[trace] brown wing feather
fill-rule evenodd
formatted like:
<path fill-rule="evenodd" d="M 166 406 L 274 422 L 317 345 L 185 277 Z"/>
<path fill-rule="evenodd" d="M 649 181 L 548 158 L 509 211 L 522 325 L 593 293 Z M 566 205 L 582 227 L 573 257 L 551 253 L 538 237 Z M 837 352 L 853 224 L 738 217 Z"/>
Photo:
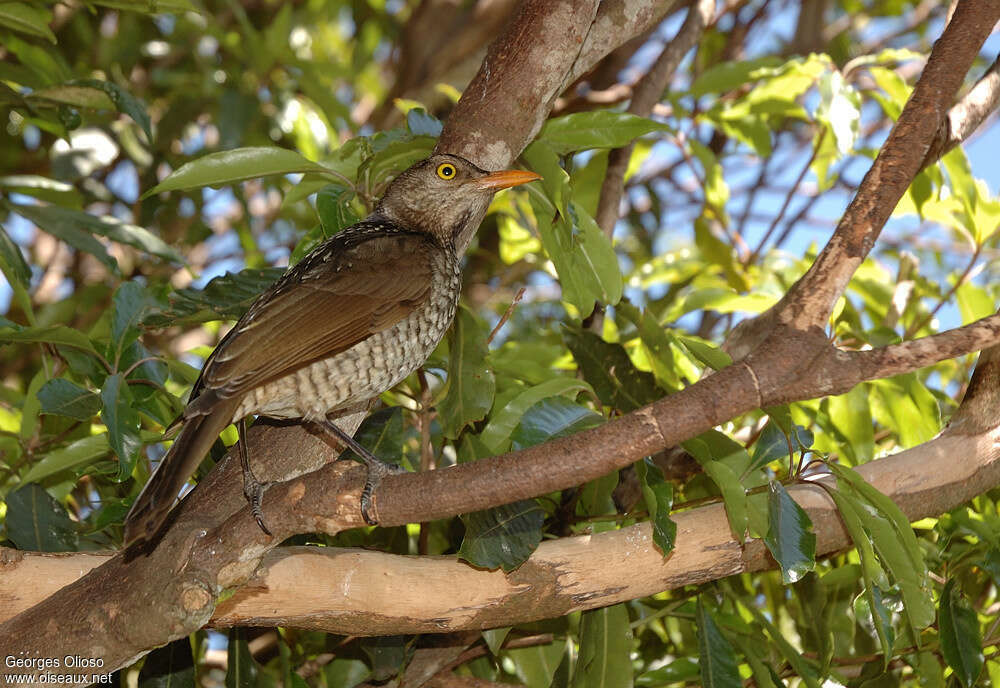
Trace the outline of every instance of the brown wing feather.
<path fill-rule="evenodd" d="M 210 357 L 191 397 L 212 389 L 218 399 L 239 396 L 254 388 L 322 359 L 346 350 L 374 333 L 391 327 L 425 302 L 430 293 L 433 271 L 430 239 L 424 235 L 396 233 L 373 236 L 351 244 L 349 236 L 339 245 L 332 240 L 312 253 L 284 276 L 258 300 L 223 340 Z"/>

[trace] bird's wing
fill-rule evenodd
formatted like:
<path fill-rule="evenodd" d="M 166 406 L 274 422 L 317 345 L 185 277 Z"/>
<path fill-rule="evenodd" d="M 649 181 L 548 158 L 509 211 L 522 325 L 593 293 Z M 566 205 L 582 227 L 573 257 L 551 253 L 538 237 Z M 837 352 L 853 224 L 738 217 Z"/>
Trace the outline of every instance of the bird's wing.
<path fill-rule="evenodd" d="M 261 385 L 289 374 L 314 362 L 343 352 L 372 334 L 390 328 L 423 304 L 429 296 L 434 275 L 431 239 L 421 234 L 397 232 L 338 235 L 319 247 L 289 271 L 252 305 L 210 356 L 192 393 L 192 400 L 209 389 L 215 399 L 239 396 Z"/>

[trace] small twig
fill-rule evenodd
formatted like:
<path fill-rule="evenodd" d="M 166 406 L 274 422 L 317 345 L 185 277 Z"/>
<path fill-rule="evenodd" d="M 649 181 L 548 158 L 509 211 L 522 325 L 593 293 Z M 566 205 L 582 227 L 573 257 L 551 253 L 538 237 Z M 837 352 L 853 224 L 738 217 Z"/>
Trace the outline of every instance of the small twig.
<path fill-rule="evenodd" d="M 520 287 L 512 301 L 499 321 L 488 336 L 486 343 L 487 347 L 491 344 L 498 332 L 511 316 L 515 307 L 521 300 L 525 292 L 525 287 Z"/>

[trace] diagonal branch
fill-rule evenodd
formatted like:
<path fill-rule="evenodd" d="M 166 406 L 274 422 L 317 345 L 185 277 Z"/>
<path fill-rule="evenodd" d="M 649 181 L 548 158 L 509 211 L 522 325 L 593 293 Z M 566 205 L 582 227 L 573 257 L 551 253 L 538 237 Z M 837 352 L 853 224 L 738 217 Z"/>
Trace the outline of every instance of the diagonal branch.
<path fill-rule="evenodd" d="M 745 355 L 779 323 L 786 323 L 799 330 L 822 329 L 834 305 L 858 267 L 871 250 L 882 228 L 915 175 L 919 172 L 956 93 L 983 43 L 1000 16 L 1000 3 L 996 0 L 969 0 L 959 3 L 941 38 L 937 41 L 911 96 L 838 225 L 833 236 L 804 276 L 793 285 L 779 303 L 757 318 L 744 322 L 731 333 L 727 346 L 736 358 Z"/>

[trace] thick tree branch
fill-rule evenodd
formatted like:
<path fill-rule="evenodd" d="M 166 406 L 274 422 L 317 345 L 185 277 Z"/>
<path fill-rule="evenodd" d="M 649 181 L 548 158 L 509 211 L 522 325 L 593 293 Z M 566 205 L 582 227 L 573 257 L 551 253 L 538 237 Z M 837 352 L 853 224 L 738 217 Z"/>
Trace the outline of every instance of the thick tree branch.
<path fill-rule="evenodd" d="M 610 604 L 737 573 L 775 567 L 764 546 L 756 539 L 741 545 L 731 534 L 723 507 L 715 503 L 673 515 L 679 529 L 675 551 L 667 559 L 653 546 L 647 523 L 599 534 L 544 542 L 526 563 L 511 575 L 479 570 L 450 557 L 413 557 L 350 549 L 283 548 L 268 553 L 253 577 L 215 610 L 210 625 L 288 625 L 358 635 L 452 631 L 503 626 Z M 893 499 L 911 520 L 943 513 L 1000 482 L 1000 347 L 984 352 L 962 404 L 941 436 L 916 448 L 863 465 L 858 470 L 870 483 Z M 850 545 L 836 510 L 823 491 L 805 483 L 790 487 L 790 493 L 810 514 L 817 536 L 817 551 L 823 555 Z M 56 587 L 69 583 L 100 557 L 84 554 L 59 557 L 17 554 L 7 566 L 14 581 L 43 572 Z M 1 591 L 19 608 L 33 601 L 14 584 Z"/>

